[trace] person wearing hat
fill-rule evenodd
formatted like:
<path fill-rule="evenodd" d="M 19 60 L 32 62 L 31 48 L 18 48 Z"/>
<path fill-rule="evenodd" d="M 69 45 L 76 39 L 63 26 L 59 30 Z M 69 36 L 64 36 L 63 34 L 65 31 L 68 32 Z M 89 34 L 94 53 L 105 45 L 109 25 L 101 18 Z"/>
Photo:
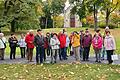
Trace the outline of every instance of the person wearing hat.
<path fill-rule="evenodd" d="M 27 56 L 27 60 L 31 62 L 32 62 L 33 52 L 34 46 L 34 42 L 33 44 L 34 40 L 34 37 L 33 30 L 31 30 L 30 29 L 29 34 L 26 35 L 25 40 L 25 41 L 27 45 L 27 51 L 28 49 Z"/>
<path fill-rule="evenodd" d="M 10 48 L 10 59 L 15 59 L 16 51 L 16 49 L 18 41 L 15 35 L 13 34 L 11 34 L 11 36 L 8 40 Z"/>
<path fill-rule="evenodd" d="M 109 32 L 110 31 L 108 26 L 107 26 L 104 31 L 103 38 L 103 42 L 102 53 L 102 57 L 101 55 L 102 59 L 103 61 L 104 59 L 104 57 L 106 52 L 104 44 L 105 39 L 107 32 Z"/>
<path fill-rule="evenodd" d="M 4 57 L 6 45 L 6 38 L 5 38 L 3 33 L 0 33 L 0 59 L 3 60 L 4 60 Z"/>
<path fill-rule="evenodd" d="M 44 37 L 42 33 L 42 31 L 43 30 L 39 29 L 38 28 L 36 36 L 34 38 L 34 44 L 36 47 L 36 64 L 40 64 L 38 63 L 42 64 L 43 63 L 44 55 L 45 55 L 44 52 L 44 41 L 45 43 Z"/>
<path fill-rule="evenodd" d="M 89 54 L 92 41 L 92 36 L 88 30 L 86 30 L 85 33 L 84 37 L 83 35 L 82 44 L 83 49 L 84 47 L 83 56 L 83 61 L 88 61 L 89 57 Z"/>

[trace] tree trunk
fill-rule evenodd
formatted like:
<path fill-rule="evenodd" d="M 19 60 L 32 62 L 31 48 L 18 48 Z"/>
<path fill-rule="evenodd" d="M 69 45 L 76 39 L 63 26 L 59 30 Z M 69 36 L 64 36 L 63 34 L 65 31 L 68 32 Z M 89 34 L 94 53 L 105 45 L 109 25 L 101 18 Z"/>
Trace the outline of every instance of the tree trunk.
<path fill-rule="evenodd" d="M 53 20 L 53 28 L 55 28 L 54 23 L 55 25 L 54 18 Z"/>
<path fill-rule="evenodd" d="M 48 18 L 46 16 L 46 20 L 45 29 L 47 29 Z"/>
<path fill-rule="evenodd" d="M 15 19 L 13 19 L 13 21 L 11 23 L 11 32 L 15 32 Z"/>
<path fill-rule="evenodd" d="M 54 17 L 53 15 L 53 28 L 55 28 L 55 24 Z"/>
<path fill-rule="evenodd" d="M 109 10 L 107 8 L 106 13 L 106 26 L 108 26 L 109 22 Z"/>
<path fill-rule="evenodd" d="M 96 31 L 98 27 L 97 24 L 97 11 L 95 3 L 94 6 L 94 30 Z"/>

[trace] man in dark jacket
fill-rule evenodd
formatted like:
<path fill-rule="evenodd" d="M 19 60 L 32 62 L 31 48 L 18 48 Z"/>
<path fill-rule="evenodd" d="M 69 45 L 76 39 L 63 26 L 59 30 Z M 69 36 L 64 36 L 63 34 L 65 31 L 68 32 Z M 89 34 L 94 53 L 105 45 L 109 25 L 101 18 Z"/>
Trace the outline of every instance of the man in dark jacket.
<path fill-rule="evenodd" d="M 34 44 L 36 47 L 36 63 L 39 64 L 39 60 L 40 58 L 40 63 L 43 63 L 44 53 L 44 36 L 42 35 L 42 31 L 43 30 L 39 29 L 37 30 L 37 34 L 34 38 Z"/>
<path fill-rule="evenodd" d="M 8 41 L 9 42 L 10 50 L 10 59 L 13 59 L 11 58 L 15 59 L 16 51 L 16 49 L 18 41 L 14 34 L 11 34 L 11 36 Z"/>
<path fill-rule="evenodd" d="M 92 41 L 92 35 L 89 33 L 88 28 L 85 32 L 85 34 L 82 41 L 82 45 L 84 49 L 83 56 L 83 61 L 86 61 L 84 60 L 88 61 L 89 57 L 90 48 Z"/>

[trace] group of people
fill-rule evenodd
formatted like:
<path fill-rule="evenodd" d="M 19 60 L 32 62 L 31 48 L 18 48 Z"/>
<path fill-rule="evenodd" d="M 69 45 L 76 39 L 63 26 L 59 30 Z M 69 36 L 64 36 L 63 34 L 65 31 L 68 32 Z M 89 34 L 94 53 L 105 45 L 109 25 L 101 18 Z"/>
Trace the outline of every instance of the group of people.
<path fill-rule="evenodd" d="M 97 29 L 94 35 L 91 34 L 89 30 L 89 29 L 84 30 L 86 31 L 81 30 L 80 32 L 75 31 L 68 35 L 66 29 L 61 30 L 59 33 L 50 32 L 52 33 L 47 32 L 45 35 L 44 35 L 41 29 L 38 29 L 36 35 L 34 35 L 33 30 L 30 30 L 26 35 L 22 34 L 21 33 L 21 38 L 18 40 L 14 34 L 11 34 L 11 36 L 8 40 L 10 49 L 10 59 L 15 59 L 16 51 L 16 47 L 20 47 L 21 54 L 21 58 L 25 58 L 26 57 L 29 62 L 32 62 L 33 54 L 35 46 L 36 48 L 36 62 L 37 64 L 41 64 L 45 62 L 43 61 L 46 61 L 46 56 L 50 56 L 51 58 L 51 63 L 56 63 L 57 61 L 57 56 L 59 56 L 59 58 L 62 62 L 62 60 L 67 60 L 68 56 L 69 53 L 70 55 L 75 57 L 75 61 L 80 62 L 80 58 L 82 58 L 84 62 L 85 61 L 89 61 L 89 56 L 91 45 L 93 46 L 94 51 L 96 59 L 95 63 L 96 62 L 101 63 L 101 53 L 103 54 L 102 59 L 104 59 L 104 55 L 106 51 L 107 55 L 107 59 L 109 64 L 111 64 L 113 61 L 111 57 L 112 56 L 114 51 L 116 48 L 116 46 L 114 38 L 111 34 L 108 26 L 107 28 L 106 26 L 105 31 L 103 36 L 98 28 L 98 31 Z M 5 38 L 3 33 L 0 33 L 0 56 L 1 60 L 4 60 L 4 56 L 6 45 L 6 38 Z"/>

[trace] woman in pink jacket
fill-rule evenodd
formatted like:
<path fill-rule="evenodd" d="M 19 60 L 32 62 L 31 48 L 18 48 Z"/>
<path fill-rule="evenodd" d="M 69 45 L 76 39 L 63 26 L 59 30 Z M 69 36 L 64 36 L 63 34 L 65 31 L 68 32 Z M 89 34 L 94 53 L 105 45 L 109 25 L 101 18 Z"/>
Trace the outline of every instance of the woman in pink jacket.
<path fill-rule="evenodd" d="M 96 61 L 94 62 L 98 62 L 101 63 L 101 55 L 100 55 L 102 47 L 103 40 L 99 32 L 101 30 L 97 30 L 93 38 L 92 43 L 96 57 Z"/>
<path fill-rule="evenodd" d="M 107 54 L 107 59 L 110 65 L 111 63 L 112 65 L 113 60 L 111 59 L 111 55 L 113 55 L 113 51 L 116 49 L 116 45 L 115 42 L 114 37 L 110 35 L 110 31 L 109 30 L 106 34 L 104 42 L 104 44 Z"/>

